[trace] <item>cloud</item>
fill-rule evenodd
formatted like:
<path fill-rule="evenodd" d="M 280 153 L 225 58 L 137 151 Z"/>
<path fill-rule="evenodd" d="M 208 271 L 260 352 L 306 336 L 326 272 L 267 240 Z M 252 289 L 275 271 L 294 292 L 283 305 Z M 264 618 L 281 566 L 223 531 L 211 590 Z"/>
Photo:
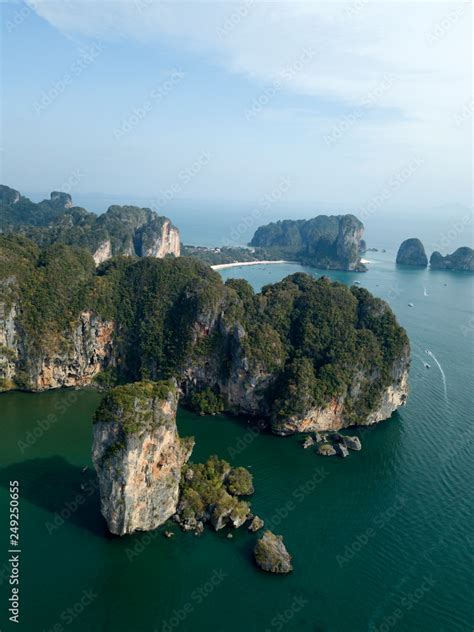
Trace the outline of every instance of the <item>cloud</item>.
<path fill-rule="evenodd" d="M 153 46 L 164 41 L 196 55 L 207 62 L 224 67 L 228 72 L 244 76 L 255 89 L 256 98 L 274 85 L 280 94 L 305 97 L 304 105 L 284 108 L 268 99 L 257 114 L 265 121 L 277 123 L 282 120 L 306 123 L 311 130 L 317 129 L 321 139 L 349 116 L 356 116 L 356 124 L 350 125 L 339 146 L 352 142 L 350 154 L 356 154 L 358 145 L 364 153 L 393 152 L 390 162 L 395 163 L 408 157 L 415 151 L 428 157 L 434 173 L 467 170 L 472 141 L 465 126 L 454 123 L 472 96 L 471 29 L 472 7 L 470 2 L 418 2 L 361 0 L 351 3 L 337 2 L 262 2 L 257 0 L 242 2 L 189 2 L 146 0 L 111 1 L 37 0 L 30 3 L 38 14 L 63 33 L 88 38 L 134 40 Z M 324 103 L 324 114 L 308 105 Z"/>
<path fill-rule="evenodd" d="M 279 81 L 284 89 L 295 93 L 331 99 L 355 106 L 361 105 L 387 74 L 394 77 L 394 87 L 377 103 L 381 107 L 399 108 L 406 118 L 428 117 L 435 120 L 438 113 L 452 110 L 468 98 L 471 85 L 470 49 L 471 45 L 471 4 L 467 2 L 382 2 L 359 0 L 354 3 L 332 2 L 219 2 L 161 2 L 154 0 L 106 1 L 36 0 L 32 3 L 37 13 L 63 32 L 98 38 L 121 38 L 147 41 L 151 46 L 162 38 L 173 39 L 181 45 L 207 53 L 231 72 L 242 74 L 263 85 Z M 283 72 L 297 63 L 303 52 L 313 50 L 313 57 L 297 72 Z"/>

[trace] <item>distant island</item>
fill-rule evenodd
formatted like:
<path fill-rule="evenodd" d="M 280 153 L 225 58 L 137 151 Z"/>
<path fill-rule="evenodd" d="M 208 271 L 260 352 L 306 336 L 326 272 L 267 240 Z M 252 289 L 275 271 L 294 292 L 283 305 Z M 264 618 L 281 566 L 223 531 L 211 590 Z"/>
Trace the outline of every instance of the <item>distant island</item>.
<path fill-rule="evenodd" d="M 427 267 L 428 261 L 424 247 L 421 241 L 417 238 L 411 238 L 402 242 L 397 254 L 396 261 L 397 265 L 402 265 L 416 267 Z"/>
<path fill-rule="evenodd" d="M 354 271 L 365 271 L 366 269 L 360 258 L 361 252 L 366 249 L 366 242 L 362 239 L 364 230 L 363 223 L 352 214 L 333 216 L 320 215 L 314 218 L 306 220 L 285 220 L 258 227 L 249 245 L 262 249 L 274 256 L 269 258 L 296 260 L 301 263 L 323 269 L 330 269 Z"/>
<path fill-rule="evenodd" d="M 409 345 L 405 331 L 399 326 L 389 306 L 366 290 L 299 273 L 255 293 L 246 281 L 233 279 L 224 284 L 219 274 L 206 265 L 191 258 L 114 257 L 97 267 L 89 250 L 58 243 L 42 248 L 23 236 L 0 235 L 0 300 L 2 304 L 0 327 L 0 383 L 3 390 L 15 388 L 34 391 L 96 383 L 104 387 L 144 379 L 177 379 L 184 404 L 202 413 L 229 412 L 266 420 L 276 434 L 370 424 L 384 419 L 405 402 L 408 393 Z"/>
<path fill-rule="evenodd" d="M 438 251 L 433 252 L 429 261 L 430 269 L 448 270 L 455 271 L 466 271 L 470 272 L 474 271 L 474 249 L 467 247 L 460 247 L 454 252 L 443 257 Z M 406 240 L 401 244 L 397 254 L 396 264 L 414 267 L 422 267 L 426 268 L 428 265 L 428 259 L 422 242 L 417 238 L 411 238 Z"/>
<path fill-rule="evenodd" d="M 467 247 L 460 247 L 454 252 L 443 257 L 438 251 L 433 252 L 430 258 L 430 265 L 431 269 L 436 269 L 474 272 L 474 249 Z"/>

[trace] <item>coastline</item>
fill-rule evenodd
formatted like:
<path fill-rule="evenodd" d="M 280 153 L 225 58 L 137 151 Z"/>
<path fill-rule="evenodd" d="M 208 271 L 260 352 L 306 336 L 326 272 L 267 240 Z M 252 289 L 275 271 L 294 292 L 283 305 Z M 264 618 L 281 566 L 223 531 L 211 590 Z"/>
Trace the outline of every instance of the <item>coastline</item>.
<path fill-rule="evenodd" d="M 304 265 L 296 261 L 284 260 L 260 260 L 256 261 L 235 262 L 223 264 L 218 264 L 210 266 L 214 270 L 219 270 L 236 267 L 245 266 L 259 265 L 261 264 L 265 265 L 274 264 L 285 264 Z M 361 259 L 361 263 L 366 264 L 373 262 L 365 259 Z"/>
<path fill-rule="evenodd" d="M 299 263 L 294 261 L 280 260 L 259 260 L 257 261 L 235 262 L 231 263 L 219 264 L 211 266 L 212 269 L 217 270 L 225 269 L 235 267 L 256 265 L 265 264 L 297 264 Z"/>

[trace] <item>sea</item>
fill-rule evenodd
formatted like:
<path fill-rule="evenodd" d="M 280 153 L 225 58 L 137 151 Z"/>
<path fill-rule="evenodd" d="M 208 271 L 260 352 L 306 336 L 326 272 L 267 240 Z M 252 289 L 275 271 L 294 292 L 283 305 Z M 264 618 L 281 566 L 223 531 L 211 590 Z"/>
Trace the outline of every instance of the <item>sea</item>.
<path fill-rule="evenodd" d="M 393 263 L 401 239 L 418 236 L 430 250 L 438 244 L 444 253 L 472 243 L 472 226 L 461 211 L 447 218 L 366 217 L 368 246 L 378 250 L 367 252 L 367 273 L 324 272 L 294 264 L 243 266 L 221 270 L 223 278 L 246 278 L 256 290 L 295 272 L 326 276 L 350 285 L 357 282 L 388 302 L 410 337 L 412 356 L 408 404 L 378 426 L 351 429 L 362 441 L 362 449 L 345 459 L 319 456 L 314 449 L 303 450 L 301 436 L 282 438 L 255 429 L 246 418 L 201 417 L 180 408 L 178 415 L 179 433 L 197 439 L 192 459 L 198 463 L 213 453 L 253 472 L 255 493 L 251 498 L 252 508 L 276 534 L 282 535 L 294 562 L 291 575 L 266 574 L 253 564 L 252 552 L 257 536 L 245 530 L 205 531 L 201 537 L 180 532 L 174 525 L 125 537 L 110 536 L 100 514 L 97 484 L 91 461 L 91 422 L 102 395 L 90 389 L 52 391 L 40 394 L 13 392 L 0 395 L 0 629 L 33 632 L 243 632 L 390 632 L 469 632 L 473 630 L 474 544 L 473 500 L 474 400 L 473 388 L 474 274 L 398 267 Z M 168 213 L 180 228 L 185 242 L 200 245 L 245 244 L 261 220 L 251 208 L 230 213 Z M 9 621 L 11 555 L 19 557 L 19 624 Z M 19 545 L 9 541 L 11 481 L 19 481 Z M 176 535 L 165 539 L 163 529 L 171 529 Z"/>

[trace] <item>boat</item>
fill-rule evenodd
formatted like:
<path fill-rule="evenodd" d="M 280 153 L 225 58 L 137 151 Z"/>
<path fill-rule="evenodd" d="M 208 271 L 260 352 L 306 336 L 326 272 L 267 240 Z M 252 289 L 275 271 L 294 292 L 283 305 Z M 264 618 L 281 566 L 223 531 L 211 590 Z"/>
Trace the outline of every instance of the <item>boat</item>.
<path fill-rule="evenodd" d="M 430 369 L 431 367 L 431 365 L 427 363 L 424 363 L 425 368 Z"/>
<path fill-rule="evenodd" d="M 408 303 L 409 308 L 410 307 L 414 307 L 414 305 L 411 301 L 410 303 Z"/>

